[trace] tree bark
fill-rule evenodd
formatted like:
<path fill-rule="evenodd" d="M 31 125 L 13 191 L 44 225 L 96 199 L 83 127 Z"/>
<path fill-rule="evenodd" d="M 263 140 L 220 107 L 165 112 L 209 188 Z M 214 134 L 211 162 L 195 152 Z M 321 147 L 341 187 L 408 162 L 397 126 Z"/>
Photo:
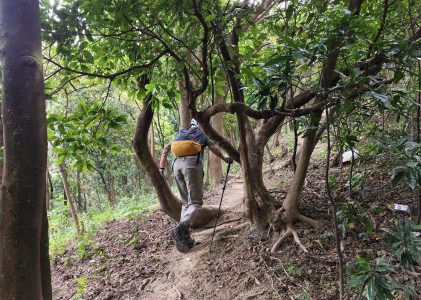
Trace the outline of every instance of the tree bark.
<path fill-rule="evenodd" d="M 3 122 L 1 114 L 0 115 L 0 149 L 4 146 L 3 137 Z M 1 151 L 1 155 L 0 168 L 0 185 L 1 185 L 3 178 L 3 167 L 4 153 L 5 152 Z M 0 112 L 2 109 L 2 105 L 0 101 Z"/>
<path fill-rule="evenodd" d="M 211 185 L 216 186 L 220 184 L 223 179 L 223 173 L 221 159 L 214 154 L 210 150 L 209 155 L 209 169 L 211 180 Z M 211 118 L 211 125 L 214 129 L 219 135 L 223 135 L 224 113 L 218 113 Z M 225 95 L 221 95 L 217 93 L 215 97 L 215 104 L 221 103 L 225 103 Z"/>
<path fill-rule="evenodd" d="M 83 234 L 83 227 L 80 222 L 78 216 L 74 201 L 73 195 L 72 194 L 70 185 L 68 181 L 67 170 L 64 162 L 63 162 L 59 164 L 59 171 L 61 175 L 65 193 L 68 201 L 71 213 L 73 219 L 79 236 Z"/>
<path fill-rule="evenodd" d="M 155 157 L 155 149 L 154 132 L 154 128 L 153 123 L 152 121 L 150 128 L 150 150 L 152 157 Z"/>
<path fill-rule="evenodd" d="M 4 158 L 4 170 L 0 196 L 0 299 L 30 299 L 39 300 L 43 299 L 43 282 L 41 261 L 42 257 L 48 260 L 41 251 L 42 242 L 43 214 L 45 205 L 46 183 L 47 143 L 45 109 L 45 98 L 43 86 L 43 82 L 39 4 L 37 0 L 25 1 L 0 1 L 0 36 L 3 89 Z M 49 299 L 47 294 L 44 299 Z"/>
<path fill-rule="evenodd" d="M 45 204 L 43 211 L 42 221 L 41 242 L 40 247 L 41 253 L 40 257 L 41 273 L 42 288 L 43 300 L 52 300 L 51 272 L 49 256 L 49 245 L 48 226 L 47 205 L 49 204 L 44 202 Z"/>
<path fill-rule="evenodd" d="M 47 175 L 48 187 L 47 187 L 49 190 L 50 199 L 53 200 L 54 200 L 54 188 L 52 182 L 51 175 L 49 171 L 47 171 Z"/>
<path fill-rule="evenodd" d="M 179 129 L 182 129 L 190 127 L 191 117 L 192 119 L 191 114 L 188 107 L 189 101 L 187 92 L 184 85 L 183 80 L 178 81 L 178 85 L 181 97 L 180 96 L 179 115 L 180 120 L 179 125 Z"/>

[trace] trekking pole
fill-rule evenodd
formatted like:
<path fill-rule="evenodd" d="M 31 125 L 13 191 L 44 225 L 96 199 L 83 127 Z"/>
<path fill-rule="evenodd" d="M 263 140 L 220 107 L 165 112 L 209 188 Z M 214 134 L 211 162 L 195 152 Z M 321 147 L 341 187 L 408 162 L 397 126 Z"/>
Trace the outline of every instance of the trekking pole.
<path fill-rule="evenodd" d="M 229 162 L 228 164 L 226 176 L 224 183 L 224 186 L 223 186 L 221 198 L 218 210 L 214 225 L 212 237 L 209 249 L 209 253 L 211 252 L 213 241 L 215 233 L 216 227 L 220 212 L 221 207 L 224 194 L 224 193 L 226 186 L 229 172 L 230 168 L 232 162 Z"/>

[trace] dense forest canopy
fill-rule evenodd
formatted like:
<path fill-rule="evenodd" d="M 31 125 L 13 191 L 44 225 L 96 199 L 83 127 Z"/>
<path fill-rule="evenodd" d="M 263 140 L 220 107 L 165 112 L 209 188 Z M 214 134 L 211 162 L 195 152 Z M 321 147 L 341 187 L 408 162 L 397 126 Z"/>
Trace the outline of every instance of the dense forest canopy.
<path fill-rule="evenodd" d="M 341 248 L 352 214 L 363 216 L 361 186 L 369 182 L 367 172 L 362 171 L 372 165 L 388 174 L 391 183 L 411 188 L 415 223 L 419 224 L 421 213 L 420 109 L 421 105 L 421 2 L 412 0 L 336 0 L 328 1 L 316 0 L 208 1 L 60 0 L 40 0 L 40 9 L 44 86 L 47 118 L 48 158 L 46 181 L 47 207 L 50 219 L 50 248 L 54 255 L 62 254 L 67 240 L 77 236 L 80 244 L 89 243 L 102 219 L 143 213 L 157 199 L 161 210 L 176 222 L 180 219 L 181 203 L 174 192 L 172 177 L 161 178 L 158 168 L 159 156 L 178 130 L 189 126 L 191 118 L 195 118 L 206 135 L 237 163 L 235 167 L 243 179 L 244 196 L 242 209 L 248 222 L 248 235 L 271 236 L 271 252 L 276 254 L 292 238 L 297 249 L 307 254 L 308 249 L 302 239 L 307 237 L 297 229 L 297 222 L 316 229 L 324 222 L 302 211 L 302 198 L 317 147 L 323 147 L 323 187 L 326 202 L 330 205 L 328 217 L 334 232 L 338 264 L 338 296 L 345 298 L 345 272 Z M 265 166 L 279 163 L 282 152 L 289 154 L 287 163 L 283 169 L 288 179 L 283 200 L 267 186 Z M 223 164 L 210 152 L 206 157 L 205 185 L 218 186 L 224 175 Z M 373 283 L 370 297 L 388 299 L 391 290 L 401 290 L 413 296 L 414 292 L 395 285 L 382 289 Z M 214 220 L 217 207 L 204 205 L 195 223 L 199 227 Z M 365 289 L 371 279 L 351 278 L 347 285 Z M 407 267 L 415 265 L 419 259 L 416 246 L 410 252 L 415 258 L 405 262 Z M 2 61 L 3 90 L 7 88 L 7 61 Z M 343 169 L 342 154 L 351 152 L 350 167 Z M 5 176 L 7 172 L 7 131 L 5 131 Z M 8 9 L 4 3 L 1 17 L 4 23 Z M 9 110 L 3 108 L 3 118 L 7 123 Z M 3 106 L 7 101 L 7 93 L 2 93 Z M 400 224 L 402 231 L 411 230 Z M 358 156 L 361 165 L 354 164 Z"/>

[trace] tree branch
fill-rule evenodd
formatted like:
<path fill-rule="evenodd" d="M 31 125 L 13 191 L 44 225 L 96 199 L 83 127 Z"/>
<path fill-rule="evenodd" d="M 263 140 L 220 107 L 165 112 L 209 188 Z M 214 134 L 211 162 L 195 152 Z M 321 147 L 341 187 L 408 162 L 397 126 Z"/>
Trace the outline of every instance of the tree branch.
<path fill-rule="evenodd" d="M 149 68 L 155 64 L 160 58 L 169 53 L 166 49 L 158 55 L 152 59 L 147 63 L 140 65 L 136 65 L 129 68 L 115 73 L 109 74 L 104 74 L 88 72 L 77 70 L 63 66 L 57 62 L 56 62 L 49 58 L 44 56 L 44 59 L 53 64 L 62 70 L 81 75 L 82 76 L 94 77 L 99 78 L 110 79 L 112 80 L 119 76 L 141 69 L 145 69 Z"/>

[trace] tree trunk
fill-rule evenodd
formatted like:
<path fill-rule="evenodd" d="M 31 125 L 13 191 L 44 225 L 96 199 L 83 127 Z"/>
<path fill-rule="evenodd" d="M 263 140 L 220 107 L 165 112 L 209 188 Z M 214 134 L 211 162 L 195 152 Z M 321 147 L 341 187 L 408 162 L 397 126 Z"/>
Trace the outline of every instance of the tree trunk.
<path fill-rule="evenodd" d="M 144 105 L 138 117 L 135 134 L 133 140 L 133 146 L 141 164 L 145 170 L 150 180 L 156 191 L 160 205 L 161 210 L 176 221 L 179 221 L 181 212 L 181 203 L 173 194 L 171 190 L 164 180 L 160 175 L 158 167 L 151 154 L 148 144 L 148 133 L 153 117 L 151 97 L 149 94 L 144 101 Z M 203 206 L 195 220 L 193 226 L 200 226 L 208 223 L 213 220 L 219 207 Z M 144 89 L 144 86 L 149 82 L 145 75 L 138 80 L 138 85 L 140 89 Z"/>
<path fill-rule="evenodd" d="M 153 122 L 151 123 L 150 132 L 150 150 L 152 157 L 155 157 L 155 148 L 154 133 L 154 129 Z"/>
<path fill-rule="evenodd" d="M 272 248 L 272 251 L 277 251 L 287 236 L 293 235 L 295 240 L 306 253 L 307 250 L 301 243 L 296 232 L 292 229 L 293 221 L 297 219 L 303 222 L 308 223 L 314 227 L 318 227 L 318 222 L 300 214 L 298 210 L 298 206 L 309 164 L 311 156 L 315 146 L 323 131 L 324 125 L 318 130 L 323 110 L 314 111 L 311 122 L 301 147 L 300 159 L 286 198 L 283 203 L 282 209 L 278 211 L 274 222 L 276 227 L 280 223 L 283 228 L 283 234 Z M 328 96 L 325 91 L 336 82 L 335 70 L 340 52 L 340 34 L 337 40 L 331 40 L 328 49 L 330 50 L 323 65 L 320 77 L 320 86 L 321 92 L 316 95 L 315 104 L 325 103 Z M 356 16 L 359 12 L 360 7 L 362 0 L 356 0 L 349 3 L 349 8 Z M 346 32 L 345 24 L 341 24 L 337 29 L 341 32 Z M 286 224 L 286 231 L 284 226 Z"/>
<path fill-rule="evenodd" d="M 105 190 L 107 194 L 107 197 L 113 208 L 115 205 L 115 200 L 113 194 L 111 190 L 111 188 L 107 182 L 107 181 L 104 174 L 103 173 L 99 168 L 95 168 L 95 169 L 100 177 L 101 180 L 103 184 Z"/>
<path fill-rule="evenodd" d="M 51 197 L 50 192 L 48 186 L 48 176 L 46 173 L 46 191 L 45 200 L 46 210 L 48 211 L 50 207 L 50 201 Z M 48 174 L 48 171 L 47 172 Z"/>
<path fill-rule="evenodd" d="M 42 288 L 43 300 L 52 300 L 51 272 L 49 257 L 49 245 L 48 228 L 47 205 L 49 204 L 44 202 L 45 204 L 43 211 L 42 222 L 41 240 L 40 249 L 41 253 L 40 258 L 41 272 Z"/>
<path fill-rule="evenodd" d="M 4 170 L 0 196 L 0 299 L 32 299 L 36 300 L 49 299 L 47 294 L 43 298 L 43 280 L 41 262 L 42 257 L 48 260 L 41 251 L 43 226 L 43 212 L 45 205 L 46 183 L 47 143 L 45 111 L 45 99 L 43 87 L 43 82 L 39 4 L 36 0 L 25 1 L 0 1 L 0 36 L 3 91 L 4 158 Z"/>
<path fill-rule="evenodd" d="M 48 187 L 47 187 L 49 190 L 50 200 L 54 200 L 54 188 L 53 186 L 50 172 L 47 169 L 47 175 Z"/>
<path fill-rule="evenodd" d="M 79 213 L 81 213 L 85 210 L 83 205 L 82 196 L 82 192 L 80 178 L 80 173 L 77 169 L 76 177 L 77 189 L 77 200 L 76 205 L 77 203 L 77 209 Z"/>
<path fill-rule="evenodd" d="M 251 222 L 252 228 L 263 233 L 266 230 L 272 218 L 274 207 L 274 200 L 267 190 L 263 180 L 263 149 L 259 149 L 256 147 L 251 147 L 249 143 L 247 146 L 250 152 L 247 155 L 242 153 L 242 171 L 244 179 L 245 199 L 246 214 Z M 250 132 L 253 136 L 254 139 L 254 134 Z M 241 132 L 240 134 L 240 140 L 241 138 Z M 247 167 L 247 171 L 245 171 Z"/>
<path fill-rule="evenodd" d="M 282 126 L 281 125 L 277 131 L 276 131 L 273 141 L 271 148 L 273 149 L 277 148 L 280 144 L 279 138 L 282 130 Z M 288 128 L 288 126 L 285 126 L 285 128 Z M 286 131 L 285 133 L 287 133 Z"/>
<path fill-rule="evenodd" d="M 188 107 L 189 100 L 188 97 L 187 92 L 184 85 L 183 80 L 178 81 L 178 85 L 181 97 L 180 96 L 179 115 L 180 120 L 179 125 L 179 129 L 182 129 L 187 128 L 190 126 L 191 118 L 191 114 Z"/>
<path fill-rule="evenodd" d="M 209 150 L 209 169 L 211 180 L 211 186 L 217 186 L 222 182 L 223 178 L 223 173 L 221 159 Z M 223 135 L 224 113 L 219 113 L 211 118 L 211 125 L 218 134 Z M 225 101 L 225 95 L 220 95 L 217 93 L 215 97 L 215 104 L 224 103 Z"/>
<path fill-rule="evenodd" d="M 298 209 L 298 204 L 301 193 L 303 187 L 309 164 L 312 153 L 317 142 L 316 139 L 316 135 L 317 129 L 310 129 L 306 132 L 306 136 L 300 149 L 300 155 L 295 173 L 293 179 L 289 188 L 287 196 L 283 203 L 283 222 L 290 224 L 299 216 Z"/>
<path fill-rule="evenodd" d="M 113 206 L 114 207 L 116 203 L 116 196 L 114 186 L 114 178 L 113 173 L 111 156 L 107 156 L 107 161 L 108 163 L 106 167 L 107 169 L 107 183 L 109 194 L 110 199 Z"/>
<path fill-rule="evenodd" d="M 59 164 L 59 171 L 61 175 L 64 188 L 65 192 L 69 205 L 71 213 L 73 219 L 79 236 L 83 234 L 83 227 L 80 222 L 78 216 L 74 201 L 73 195 L 72 194 L 70 185 L 68 181 L 67 170 L 64 162 L 63 162 Z"/>
<path fill-rule="evenodd" d="M 2 117 L 0 112 L 0 150 L 4 145 L 3 138 L 3 122 Z M 1 154 L 0 169 L 0 185 L 1 185 L 3 177 L 3 166 L 4 154 L 2 150 Z M 1 101 L 0 104 L 0 110 L 1 112 L 2 108 Z"/>

